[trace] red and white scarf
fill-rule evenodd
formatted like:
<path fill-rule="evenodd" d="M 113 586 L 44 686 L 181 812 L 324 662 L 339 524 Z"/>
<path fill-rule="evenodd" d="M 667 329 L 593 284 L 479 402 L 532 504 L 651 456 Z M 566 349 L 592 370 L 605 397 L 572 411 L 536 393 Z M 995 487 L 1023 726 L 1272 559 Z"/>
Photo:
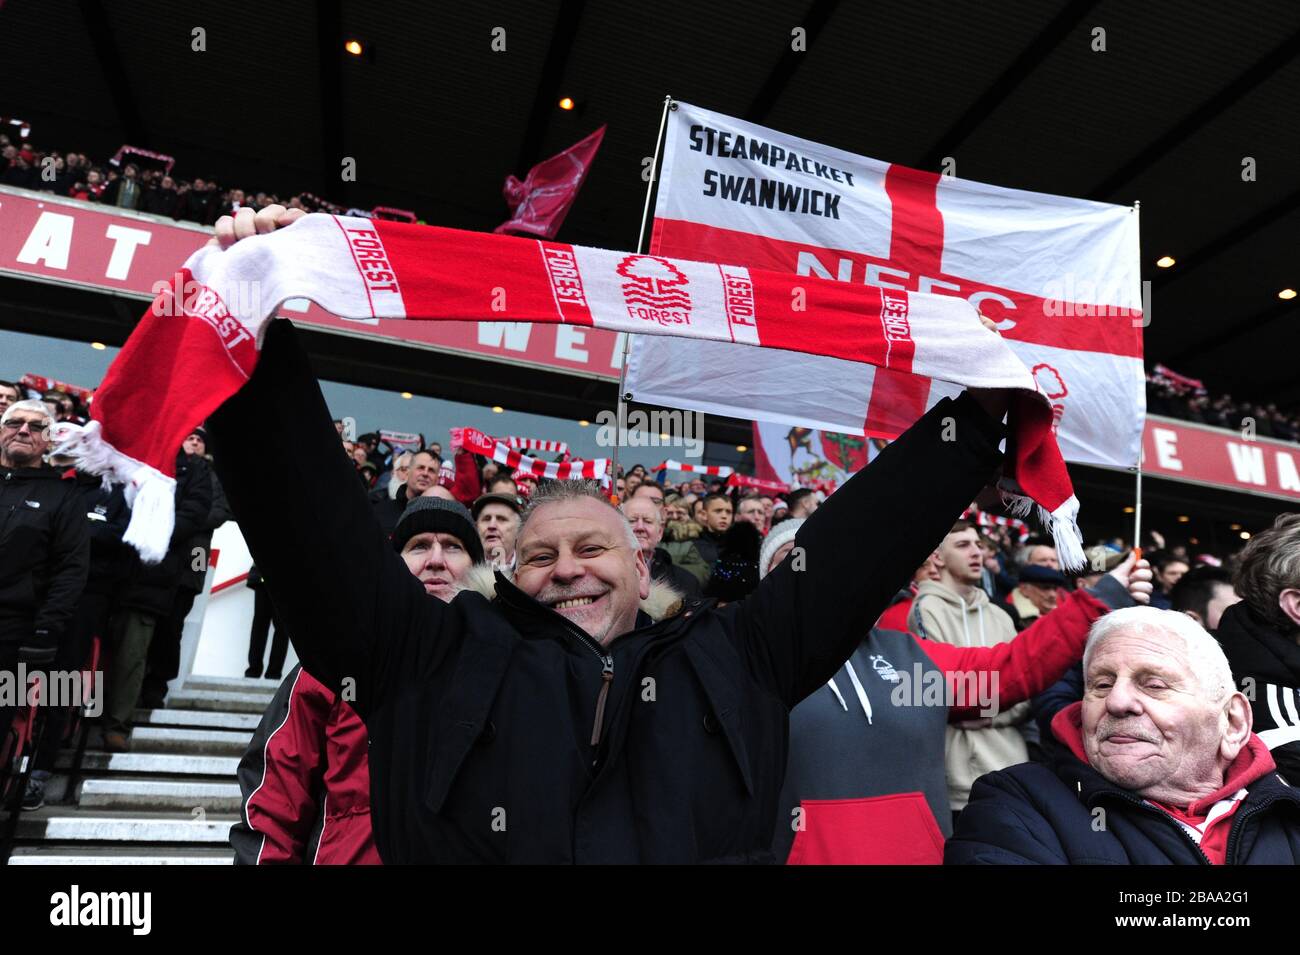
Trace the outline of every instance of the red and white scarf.
<path fill-rule="evenodd" d="M 727 479 L 727 487 L 743 487 L 756 489 L 778 494 L 783 494 L 790 491 L 790 487 L 784 483 L 732 472 Z"/>
<path fill-rule="evenodd" d="M 565 441 L 509 436 L 503 439 L 508 448 L 523 450 L 532 450 L 559 453 L 565 458 L 569 457 L 569 447 Z"/>
<path fill-rule="evenodd" d="M 465 427 L 450 429 L 453 443 L 513 469 L 516 479 L 520 476 L 560 480 L 581 479 L 602 480 L 610 465 L 610 459 L 570 460 L 559 462 L 547 462 L 524 455 L 510 445 L 511 439 L 500 439 L 491 437 L 476 429 Z"/>
<path fill-rule="evenodd" d="M 666 470 L 671 470 L 686 473 L 695 473 L 721 477 L 727 477 L 733 473 L 733 469 L 728 466 L 715 466 L 697 465 L 670 460 L 663 461 L 651 469 L 656 472 Z"/>
<path fill-rule="evenodd" d="M 410 450 L 419 450 L 422 444 L 422 440 L 420 434 L 406 433 L 382 429 L 378 432 L 380 440 L 385 442 L 397 451 Z"/>
<path fill-rule="evenodd" d="M 970 509 L 964 516 L 968 519 L 974 520 L 978 527 L 1004 526 L 1014 530 L 1018 536 L 1018 540 L 1022 545 L 1030 535 L 1030 529 L 1027 523 L 1017 518 L 993 514 L 977 509 Z"/>
<path fill-rule="evenodd" d="M 1084 565 L 1076 519 L 1078 506 L 1053 431 L 1052 411 L 1028 370 L 999 336 L 983 327 L 965 300 L 725 265 L 573 246 L 555 242 L 315 213 L 282 230 L 241 240 L 225 250 L 212 245 L 198 250 L 161 290 L 106 375 L 93 404 L 93 421 L 82 430 L 63 426 L 56 432 L 64 451 L 78 456 L 84 469 L 125 482 L 134 510 L 126 538 L 149 561 L 164 557 L 173 525 L 174 458 L 183 438 L 245 384 L 257 364 L 260 344 L 279 303 L 306 297 L 337 316 L 367 322 L 384 319 L 519 322 L 593 326 L 621 332 L 687 337 L 823 355 L 910 371 L 968 387 L 1014 389 L 1003 487 L 1021 517 L 1037 504 L 1067 568 Z"/>

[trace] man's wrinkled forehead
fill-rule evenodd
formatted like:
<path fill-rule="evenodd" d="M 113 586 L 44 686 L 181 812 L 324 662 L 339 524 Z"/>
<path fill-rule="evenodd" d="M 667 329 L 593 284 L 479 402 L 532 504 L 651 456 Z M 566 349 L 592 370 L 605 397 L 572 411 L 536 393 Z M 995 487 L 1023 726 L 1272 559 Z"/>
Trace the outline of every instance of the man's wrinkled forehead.
<path fill-rule="evenodd" d="M 565 541 L 572 543 L 583 540 L 596 540 L 617 545 L 621 541 L 625 541 L 624 518 L 611 507 L 593 499 L 577 499 L 543 504 L 530 514 L 524 526 L 519 549 L 525 551 L 532 547 L 556 547 Z"/>
<path fill-rule="evenodd" d="M 631 499 L 624 505 L 623 512 L 626 518 L 630 521 L 636 518 L 656 519 L 658 515 L 658 509 L 650 498 L 646 496 L 638 496 Z"/>
<path fill-rule="evenodd" d="M 1183 640 L 1176 634 L 1148 627 L 1126 627 L 1108 633 L 1093 650 L 1089 658 L 1086 675 L 1090 677 L 1100 673 L 1139 672 L 1158 672 L 1189 677 L 1194 674 Z"/>

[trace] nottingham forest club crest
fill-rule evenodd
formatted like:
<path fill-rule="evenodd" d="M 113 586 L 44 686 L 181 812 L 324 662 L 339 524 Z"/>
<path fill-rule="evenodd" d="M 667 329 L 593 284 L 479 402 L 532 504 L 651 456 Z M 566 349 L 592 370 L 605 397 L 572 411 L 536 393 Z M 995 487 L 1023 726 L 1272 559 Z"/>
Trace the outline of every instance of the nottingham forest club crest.
<path fill-rule="evenodd" d="M 870 655 L 869 658 L 875 672 L 884 681 L 894 683 L 900 683 L 900 678 L 894 666 L 882 655 Z"/>
<path fill-rule="evenodd" d="M 688 290 L 689 278 L 668 259 L 646 255 L 630 255 L 623 258 L 616 268 L 617 274 L 628 280 L 621 286 L 629 315 L 666 326 L 673 324 L 691 324 L 691 299 Z"/>

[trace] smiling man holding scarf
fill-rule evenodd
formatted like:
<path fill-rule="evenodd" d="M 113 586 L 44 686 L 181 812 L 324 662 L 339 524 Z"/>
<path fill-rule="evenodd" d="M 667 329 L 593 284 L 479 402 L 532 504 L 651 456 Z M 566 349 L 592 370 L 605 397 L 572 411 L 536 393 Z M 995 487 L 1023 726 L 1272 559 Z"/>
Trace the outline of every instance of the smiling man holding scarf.
<path fill-rule="evenodd" d="M 772 862 L 771 836 L 785 763 L 789 710 L 832 677 L 894 594 L 999 466 L 1008 408 L 1015 436 L 1035 435 L 1050 454 L 1047 469 L 1023 439 L 1016 444 L 1017 479 L 1052 491 L 1034 496 L 1054 516 L 1067 513 L 1068 482 L 1034 394 L 1017 399 L 1024 366 L 1005 364 L 992 386 L 942 401 L 816 511 L 796 537 L 806 559 L 778 567 L 748 599 L 722 608 L 654 586 L 629 525 L 591 483 L 556 481 L 534 499 L 517 538 L 517 575 L 512 581 L 497 573 L 490 595 L 466 591 L 447 604 L 425 593 L 387 544 L 346 461 L 337 454 L 337 435 L 295 332 L 286 321 L 243 331 L 208 297 L 194 314 L 214 328 L 226 349 L 257 347 L 255 368 L 208 419 L 220 476 L 255 560 L 273 582 L 275 600 L 305 668 L 328 687 L 355 686 L 355 708 L 370 732 L 372 822 L 384 862 Z M 415 251 L 437 255 L 459 247 L 501 249 L 501 266 L 545 244 L 432 229 L 383 229 L 387 257 L 415 273 Z M 800 279 L 851 324 L 883 293 Z M 294 221 L 280 208 L 220 221 L 217 240 L 222 246 Z M 992 351 L 1006 346 L 980 328 L 970 309 L 971 333 L 958 321 L 945 340 Z M 167 336 L 190 333 L 168 318 L 122 352 L 127 365 Z M 291 499 L 267 499 L 259 477 L 269 469 L 303 476 Z M 771 324 L 745 320 L 787 348 L 772 296 L 757 309 Z M 245 260 L 255 270 L 278 236 L 265 236 Z M 791 278 L 748 273 L 757 287 L 785 288 Z M 870 536 L 892 542 L 860 560 L 860 541 Z M 304 268 L 281 242 L 277 269 Z M 454 303 L 470 301 L 477 285 L 447 289 Z M 114 402 L 100 400 L 107 447 Z M 163 498 L 140 483 L 147 515 Z M 453 283 L 455 270 L 445 261 L 436 267 Z M 706 267 L 667 264 L 705 277 Z"/>

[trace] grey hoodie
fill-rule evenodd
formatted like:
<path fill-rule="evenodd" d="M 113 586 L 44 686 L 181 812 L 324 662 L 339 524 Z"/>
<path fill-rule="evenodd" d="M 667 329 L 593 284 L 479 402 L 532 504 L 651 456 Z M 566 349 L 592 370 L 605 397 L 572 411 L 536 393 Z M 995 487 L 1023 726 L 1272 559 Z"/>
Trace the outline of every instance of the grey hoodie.
<path fill-rule="evenodd" d="M 926 639 L 958 646 L 992 646 L 1011 641 L 1017 634 L 1009 615 L 991 603 L 986 592 L 978 587 L 973 588 L 968 602 L 941 582 L 925 581 L 918 589 L 909 617 L 909 626 L 913 632 Z M 1016 725 L 1029 717 L 1029 703 L 1020 703 L 994 717 L 991 726 L 977 728 L 947 727 L 945 758 L 950 806 L 954 812 L 966 807 L 971 786 L 978 777 L 1028 760 L 1027 745 Z"/>

